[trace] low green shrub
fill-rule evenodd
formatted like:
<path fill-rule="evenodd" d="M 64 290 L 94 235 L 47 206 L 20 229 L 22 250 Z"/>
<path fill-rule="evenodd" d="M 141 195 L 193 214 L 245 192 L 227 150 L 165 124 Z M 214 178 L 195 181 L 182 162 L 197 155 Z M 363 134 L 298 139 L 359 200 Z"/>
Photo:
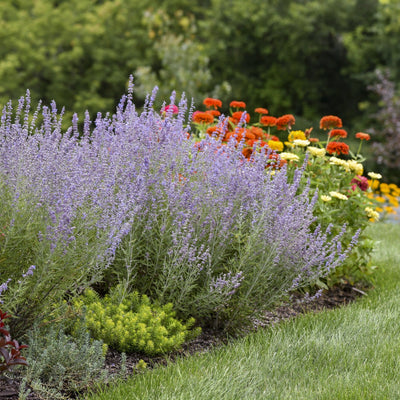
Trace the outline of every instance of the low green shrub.
<path fill-rule="evenodd" d="M 42 398 L 51 399 L 64 398 L 64 395 L 80 392 L 97 382 L 106 380 L 107 373 L 104 367 L 105 363 L 105 352 L 104 344 L 98 340 L 93 340 L 83 326 L 75 331 L 74 337 L 66 334 L 64 325 L 52 324 L 51 328 L 47 330 L 35 326 L 28 334 L 29 347 L 27 353 L 28 365 L 26 369 L 20 396 L 24 399 L 29 393 L 28 386 L 32 387 Z"/>
<path fill-rule="evenodd" d="M 166 353 L 178 348 L 186 341 L 200 334 L 200 328 L 191 329 L 195 321 L 192 317 L 185 324 L 176 319 L 172 302 L 162 306 L 156 303 L 152 304 L 149 298 L 145 295 L 141 295 L 136 291 L 129 293 L 124 292 L 120 283 L 108 294 L 102 299 L 93 289 L 86 289 L 83 295 L 73 300 L 73 307 L 77 310 L 82 310 L 85 314 L 85 323 L 92 336 L 103 341 L 112 348 L 124 352 L 142 352 L 150 355 Z"/>

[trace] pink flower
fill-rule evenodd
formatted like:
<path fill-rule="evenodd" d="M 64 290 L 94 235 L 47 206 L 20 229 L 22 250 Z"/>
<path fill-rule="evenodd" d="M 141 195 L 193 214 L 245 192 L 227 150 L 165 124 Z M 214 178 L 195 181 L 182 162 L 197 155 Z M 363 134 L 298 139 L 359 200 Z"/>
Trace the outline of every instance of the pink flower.
<path fill-rule="evenodd" d="M 358 187 L 359 188 L 363 191 L 365 191 L 368 189 L 369 185 L 368 180 L 367 178 L 363 176 L 357 175 L 356 177 L 352 179 L 351 183 L 353 184 L 352 186 L 352 190 L 354 190 Z"/>
<path fill-rule="evenodd" d="M 172 114 L 178 114 L 179 110 L 179 108 L 175 105 L 167 105 L 161 109 L 161 113 L 165 113 L 173 111 L 172 112 Z"/>

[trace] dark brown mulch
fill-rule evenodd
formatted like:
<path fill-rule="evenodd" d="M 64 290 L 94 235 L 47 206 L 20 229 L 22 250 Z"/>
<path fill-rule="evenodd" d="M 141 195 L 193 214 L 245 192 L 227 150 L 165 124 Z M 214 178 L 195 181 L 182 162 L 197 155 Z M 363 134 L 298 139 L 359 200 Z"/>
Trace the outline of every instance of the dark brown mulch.
<path fill-rule="evenodd" d="M 275 311 L 264 313 L 263 317 L 254 322 L 254 330 L 289 319 L 306 312 L 317 312 L 324 309 L 330 309 L 339 307 L 347 304 L 366 294 L 364 289 L 347 284 L 343 284 L 332 288 L 323 292 L 321 296 L 307 303 L 303 302 L 300 295 L 294 297 L 290 303 L 279 307 Z M 165 365 L 179 357 L 190 355 L 195 353 L 204 352 L 227 343 L 227 337 L 218 331 L 208 330 L 203 330 L 201 335 L 187 344 L 181 349 L 165 357 L 149 357 L 142 354 L 128 354 L 126 361 L 126 369 L 128 375 L 135 373 L 137 363 L 141 360 L 145 361 L 148 368 L 153 368 L 158 365 Z M 20 382 L 20 378 L 18 376 L 13 379 L 0 378 L 0 400 L 17 400 Z M 110 350 L 107 355 L 106 360 L 106 368 L 109 372 L 111 376 L 116 374 L 120 371 L 121 359 L 121 354 L 115 351 Z M 40 400 L 43 398 L 35 393 L 30 393 L 27 398 L 30 400 Z"/>

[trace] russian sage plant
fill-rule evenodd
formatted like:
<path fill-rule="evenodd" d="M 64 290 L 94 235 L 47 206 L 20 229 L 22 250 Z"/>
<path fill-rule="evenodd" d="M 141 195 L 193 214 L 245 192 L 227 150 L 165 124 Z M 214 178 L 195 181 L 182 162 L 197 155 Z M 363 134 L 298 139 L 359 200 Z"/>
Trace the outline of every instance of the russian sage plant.
<path fill-rule="evenodd" d="M 224 146 L 217 138 L 209 137 L 198 143 L 192 141 L 186 119 L 187 106 L 184 98 L 180 101 L 178 115 L 153 109 L 154 91 L 140 114 L 134 109 L 131 90 L 122 99 L 114 115 L 98 115 L 92 126 L 88 114 L 80 133 L 76 116 L 67 132 L 61 132 L 61 115 L 53 102 L 51 108 L 41 107 L 31 114 L 29 95 L 21 99 L 15 113 L 10 103 L 4 108 L 0 129 L 0 176 L 2 208 L 0 223 L 4 237 L 0 244 L 0 262 L 3 280 L 20 276 L 30 264 L 36 266 L 35 274 L 20 287 L 17 296 L 12 284 L 4 296 L 4 306 L 23 322 L 26 330 L 36 319 L 45 317 L 60 299 L 79 293 L 95 283 L 106 290 L 128 276 L 131 288 L 164 304 L 172 301 L 180 318 L 194 317 L 204 323 L 242 322 L 256 311 L 270 307 L 290 291 L 311 283 L 341 264 L 349 249 L 340 248 L 340 235 L 332 238 L 328 232 L 312 229 L 314 198 L 310 199 L 307 188 L 300 191 L 301 169 L 297 170 L 293 182 L 288 181 L 285 169 L 275 172 L 271 167 L 270 155 L 261 152 L 246 160 L 234 140 Z M 42 123 L 37 123 L 40 112 Z"/>

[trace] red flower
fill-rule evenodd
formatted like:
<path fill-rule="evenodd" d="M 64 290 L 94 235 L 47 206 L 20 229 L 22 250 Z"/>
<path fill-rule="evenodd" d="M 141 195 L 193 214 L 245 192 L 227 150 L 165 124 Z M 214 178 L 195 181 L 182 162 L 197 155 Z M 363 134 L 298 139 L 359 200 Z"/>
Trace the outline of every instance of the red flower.
<path fill-rule="evenodd" d="M 232 113 L 231 121 L 236 124 L 238 124 L 242 118 L 243 112 L 239 111 Z M 247 124 L 250 120 L 250 115 L 247 113 L 246 112 L 245 119 L 245 120 Z"/>
<path fill-rule="evenodd" d="M 351 183 L 355 185 L 352 185 L 352 189 L 355 190 L 356 187 L 359 187 L 362 191 L 366 191 L 368 189 L 369 185 L 368 180 L 367 178 L 363 176 L 357 175 L 356 177 L 352 179 Z"/>
<path fill-rule="evenodd" d="M 320 142 L 319 141 L 319 139 L 317 138 L 308 138 L 308 140 L 312 143 Z"/>
<path fill-rule="evenodd" d="M 195 113 L 194 111 L 192 118 L 194 122 L 198 123 L 202 123 L 209 124 L 213 122 L 214 120 L 214 119 L 213 115 L 208 112 L 196 111 Z"/>
<path fill-rule="evenodd" d="M 244 108 L 244 109 L 246 108 L 246 104 L 244 102 L 240 101 L 233 101 L 230 103 L 230 107 L 235 108 Z"/>
<path fill-rule="evenodd" d="M 295 123 L 295 119 L 293 115 L 291 114 L 287 114 L 280 117 L 276 120 L 276 126 L 278 130 L 282 130 L 291 129 L 291 128 Z"/>
<path fill-rule="evenodd" d="M 324 129 L 324 130 L 328 129 L 341 128 L 342 126 L 342 121 L 339 117 L 331 115 L 329 115 L 321 118 L 320 123 L 320 129 Z"/>
<path fill-rule="evenodd" d="M 345 138 L 347 137 L 347 132 L 343 129 L 332 129 L 329 133 L 329 137 L 336 137 L 334 136 Z"/>
<path fill-rule="evenodd" d="M 260 122 L 265 126 L 275 126 L 276 124 L 277 118 L 276 118 L 272 116 L 262 116 Z"/>
<path fill-rule="evenodd" d="M 255 111 L 256 113 L 261 114 L 268 114 L 268 110 L 264 108 L 256 108 Z"/>
<path fill-rule="evenodd" d="M 356 133 L 355 137 L 361 140 L 370 140 L 370 135 L 365 133 L 359 132 L 357 133 Z"/>
<path fill-rule="evenodd" d="M 214 109 L 216 109 L 222 107 L 222 101 L 218 99 L 211 98 L 207 98 L 203 100 L 203 104 L 207 107 L 209 108 L 214 107 Z"/>
<path fill-rule="evenodd" d="M 345 154 L 349 154 L 349 147 L 347 144 L 340 142 L 332 141 L 327 145 L 327 149 L 326 149 L 329 154 L 338 154 L 336 155 Z"/>

